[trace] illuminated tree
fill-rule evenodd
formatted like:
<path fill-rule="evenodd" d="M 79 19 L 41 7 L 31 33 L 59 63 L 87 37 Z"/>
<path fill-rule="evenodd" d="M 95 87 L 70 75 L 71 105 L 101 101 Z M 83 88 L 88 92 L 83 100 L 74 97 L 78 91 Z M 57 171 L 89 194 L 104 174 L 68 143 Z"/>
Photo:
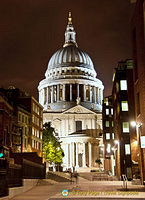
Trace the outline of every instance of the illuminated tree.
<path fill-rule="evenodd" d="M 51 123 L 49 122 L 50 123 L 46 123 L 42 126 L 44 127 L 43 130 L 43 136 L 42 140 L 43 144 L 43 156 L 45 159 L 46 160 L 51 164 L 60 165 L 62 163 L 62 159 L 64 155 L 62 148 L 61 150 L 61 145 L 59 141 L 55 136 L 54 134 L 55 132 L 54 133 L 54 128 L 51 127 Z"/>

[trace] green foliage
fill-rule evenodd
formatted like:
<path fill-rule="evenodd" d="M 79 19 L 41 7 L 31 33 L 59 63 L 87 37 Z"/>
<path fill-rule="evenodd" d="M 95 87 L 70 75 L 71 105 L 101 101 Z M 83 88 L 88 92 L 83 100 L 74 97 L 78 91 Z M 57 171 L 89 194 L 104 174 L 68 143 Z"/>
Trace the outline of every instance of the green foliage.
<path fill-rule="evenodd" d="M 50 123 L 46 123 L 42 126 L 44 127 L 43 130 L 43 139 L 42 137 L 43 145 L 43 156 L 50 164 L 54 163 L 56 165 L 60 165 L 62 163 L 62 159 L 64 155 L 62 148 L 61 150 L 61 145 L 57 138 L 54 135 L 54 128 L 52 128 Z"/>

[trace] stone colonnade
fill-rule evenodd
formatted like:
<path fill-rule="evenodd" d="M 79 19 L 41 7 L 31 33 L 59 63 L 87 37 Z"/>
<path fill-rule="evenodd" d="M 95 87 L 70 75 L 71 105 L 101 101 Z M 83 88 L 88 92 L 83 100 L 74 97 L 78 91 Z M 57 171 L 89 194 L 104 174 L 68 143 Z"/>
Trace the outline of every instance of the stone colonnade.
<path fill-rule="evenodd" d="M 92 143 L 90 142 L 85 143 L 84 141 L 84 143 L 78 142 L 70 142 L 72 143 L 67 143 L 65 149 L 66 147 L 66 166 L 67 170 L 69 168 L 73 168 L 73 167 L 77 168 L 82 167 L 92 167 Z"/>
<path fill-rule="evenodd" d="M 95 86 L 79 84 L 56 84 L 58 85 L 49 86 L 42 89 L 41 88 L 40 95 L 38 95 L 42 98 L 43 97 L 45 98 L 41 99 L 41 104 L 43 105 L 56 102 L 65 101 L 76 101 L 77 97 L 80 97 L 82 102 L 90 102 L 94 103 L 101 104 L 103 99 L 103 90 L 100 88 Z"/>

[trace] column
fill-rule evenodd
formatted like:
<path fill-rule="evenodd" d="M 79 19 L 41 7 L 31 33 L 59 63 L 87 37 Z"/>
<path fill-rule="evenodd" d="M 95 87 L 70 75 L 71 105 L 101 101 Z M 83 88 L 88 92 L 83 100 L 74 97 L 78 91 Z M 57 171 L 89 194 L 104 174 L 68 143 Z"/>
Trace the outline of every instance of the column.
<path fill-rule="evenodd" d="M 49 103 L 48 98 L 48 86 L 47 86 L 46 99 L 46 103 L 48 104 Z"/>
<path fill-rule="evenodd" d="M 101 89 L 100 88 L 101 92 L 101 104 L 102 106 L 103 94 L 103 90 Z"/>
<path fill-rule="evenodd" d="M 69 168 L 68 163 L 68 144 L 66 144 L 66 168 L 68 169 Z"/>
<path fill-rule="evenodd" d="M 79 167 L 78 162 L 78 143 L 76 141 L 76 167 L 78 168 Z"/>
<path fill-rule="evenodd" d="M 63 98 L 63 101 L 65 101 L 65 83 L 63 86 L 63 90 L 62 94 Z"/>
<path fill-rule="evenodd" d="M 77 97 L 79 97 L 79 84 L 77 84 Z"/>
<path fill-rule="evenodd" d="M 59 83 L 57 86 L 57 103 L 59 100 Z"/>
<path fill-rule="evenodd" d="M 86 167 L 86 156 L 85 153 L 86 155 L 85 147 L 85 143 L 83 143 L 83 167 Z"/>
<path fill-rule="evenodd" d="M 70 143 L 70 168 L 72 168 L 72 143 Z"/>
<path fill-rule="evenodd" d="M 90 87 L 90 102 L 92 102 L 92 86 L 88 86 Z"/>
<path fill-rule="evenodd" d="M 72 144 L 72 154 L 73 158 L 72 165 L 74 168 L 75 164 L 75 154 L 74 156 L 75 151 L 74 146 L 74 141 Z"/>
<path fill-rule="evenodd" d="M 53 86 L 51 86 L 51 103 L 53 103 L 53 99 L 54 93 Z"/>
<path fill-rule="evenodd" d="M 72 101 L 72 84 L 70 84 L 70 101 Z"/>
<path fill-rule="evenodd" d="M 84 84 L 84 101 L 86 101 L 86 88 Z"/>
<path fill-rule="evenodd" d="M 99 89 L 99 104 L 101 104 L 101 89 Z"/>
<path fill-rule="evenodd" d="M 96 103 L 96 87 L 94 85 L 94 103 Z"/>
<path fill-rule="evenodd" d="M 43 96 L 42 94 L 43 100 L 43 106 L 45 103 L 45 89 L 43 87 L 42 92 Z"/>
<path fill-rule="evenodd" d="M 89 151 L 89 167 L 93 166 L 92 165 L 92 146 L 90 142 L 88 143 Z"/>
<path fill-rule="evenodd" d="M 99 104 L 99 88 L 97 86 L 97 104 Z"/>

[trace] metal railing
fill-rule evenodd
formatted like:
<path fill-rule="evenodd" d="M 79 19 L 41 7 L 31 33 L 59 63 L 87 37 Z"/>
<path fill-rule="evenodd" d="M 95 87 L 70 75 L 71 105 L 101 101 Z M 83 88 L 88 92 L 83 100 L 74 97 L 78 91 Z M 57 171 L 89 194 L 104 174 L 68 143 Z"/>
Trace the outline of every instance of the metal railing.
<path fill-rule="evenodd" d="M 128 180 L 125 174 L 122 174 L 123 186 L 123 187 L 127 192 L 127 182 Z"/>

